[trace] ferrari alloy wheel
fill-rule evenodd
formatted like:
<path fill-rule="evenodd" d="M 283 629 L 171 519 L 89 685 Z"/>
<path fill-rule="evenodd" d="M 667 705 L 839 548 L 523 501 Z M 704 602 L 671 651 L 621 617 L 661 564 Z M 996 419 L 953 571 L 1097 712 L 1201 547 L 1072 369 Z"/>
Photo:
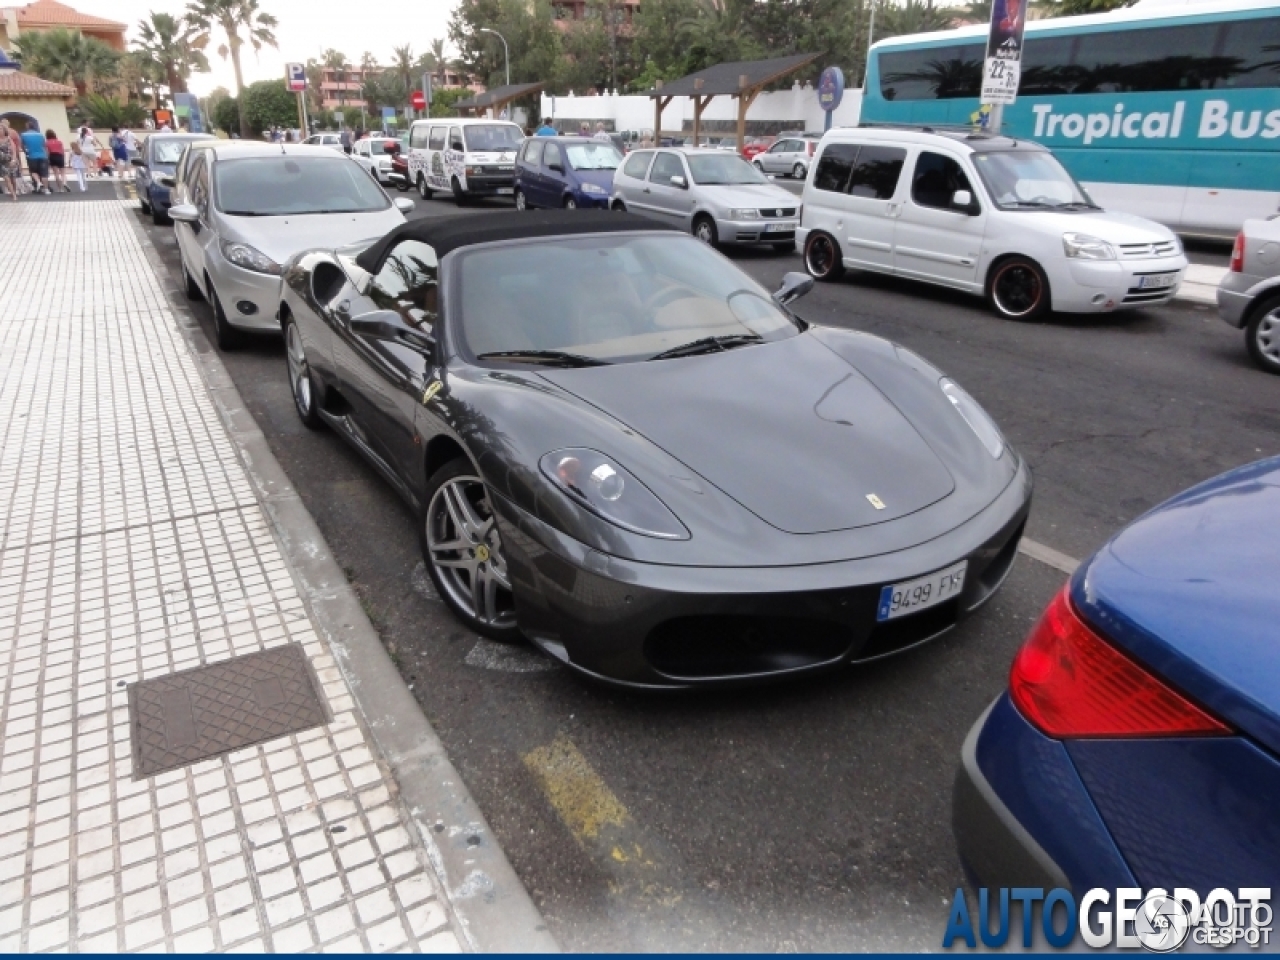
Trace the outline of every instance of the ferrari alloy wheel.
<path fill-rule="evenodd" d="M 1050 300 L 1048 280 L 1039 265 L 1027 258 L 1015 256 L 1000 262 L 992 269 L 988 282 L 987 293 L 990 303 L 1004 319 L 1026 321 L 1036 320 L 1048 312 Z"/>
<path fill-rule="evenodd" d="M 694 220 L 692 232 L 694 237 L 704 243 L 714 246 L 719 241 L 715 222 L 709 217 L 702 215 Z"/>
<path fill-rule="evenodd" d="M 514 195 L 515 207 L 518 211 L 525 211 L 528 209 L 526 196 L 522 190 L 517 188 Z"/>
<path fill-rule="evenodd" d="M 1246 333 L 1246 340 L 1250 356 L 1260 368 L 1272 374 L 1280 374 L 1280 297 L 1274 297 L 1259 305 L 1247 326 Z"/>
<path fill-rule="evenodd" d="M 317 393 L 306 356 L 300 332 L 292 317 L 288 317 L 285 322 L 285 335 L 286 357 L 291 391 L 299 418 L 308 429 L 317 429 L 323 425 L 317 409 Z"/>
<path fill-rule="evenodd" d="M 804 260 L 806 269 L 810 275 L 819 281 L 828 282 L 838 279 L 844 272 L 842 257 L 838 244 L 831 236 L 825 233 L 814 231 L 809 234 L 804 247 Z"/>
<path fill-rule="evenodd" d="M 441 468 L 430 481 L 428 504 L 422 526 L 422 542 L 425 561 L 436 589 L 456 615 L 476 632 L 499 641 L 514 642 L 519 638 L 513 594 L 505 556 L 486 488 L 467 460 L 457 459 Z"/>

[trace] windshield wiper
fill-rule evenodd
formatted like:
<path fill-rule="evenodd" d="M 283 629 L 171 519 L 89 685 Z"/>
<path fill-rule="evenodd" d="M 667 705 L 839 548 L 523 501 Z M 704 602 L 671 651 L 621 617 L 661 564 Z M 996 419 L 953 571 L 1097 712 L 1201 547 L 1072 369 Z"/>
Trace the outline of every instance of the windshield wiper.
<path fill-rule="evenodd" d="M 1028 207 L 1042 209 L 1047 209 L 1056 206 L 1040 201 L 1013 200 L 1005 203 L 1004 206 L 1011 206 Z"/>
<path fill-rule="evenodd" d="M 698 339 L 667 350 L 648 358 L 650 361 L 724 351 L 737 347 L 762 342 L 763 338 L 754 334 L 744 334 L 740 335 L 730 335 L 714 336 Z"/>
<path fill-rule="evenodd" d="M 242 210 L 229 210 L 223 211 L 226 215 L 235 216 L 252 217 L 273 216 L 274 214 L 256 211 Z"/>
<path fill-rule="evenodd" d="M 477 360 L 505 360 L 554 366 L 573 367 L 581 367 L 609 365 L 607 361 L 566 352 L 550 350 L 521 350 L 513 351 L 490 352 L 478 355 Z"/>
<path fill-rule="evenodd" d="M 1083 201 L 1074 201 L 1057 204 L 1057 209 L 1080 209 L 1101 210 L 1102 208 L 1094 203 Z"/>

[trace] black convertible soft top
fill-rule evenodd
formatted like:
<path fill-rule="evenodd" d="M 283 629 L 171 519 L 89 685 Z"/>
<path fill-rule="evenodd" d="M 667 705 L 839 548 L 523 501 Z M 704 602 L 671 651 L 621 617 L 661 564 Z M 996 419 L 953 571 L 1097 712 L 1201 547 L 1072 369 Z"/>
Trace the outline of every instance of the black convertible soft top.
<path fill-rule="evenodd" d="M 402 240 L 411 239 L 433 246 L 438 260 L 454 249 L 496 241 L 600 233 L 614 233 L 677 229 L 634 214 L 603 210 L 558 209 L 535 211 L 508 211 L 472 216 L 431 217 L 408 222 L 396 228 L 357 255 L 356 263 L 371 274 L 377 273 L 390 250 Z"/>

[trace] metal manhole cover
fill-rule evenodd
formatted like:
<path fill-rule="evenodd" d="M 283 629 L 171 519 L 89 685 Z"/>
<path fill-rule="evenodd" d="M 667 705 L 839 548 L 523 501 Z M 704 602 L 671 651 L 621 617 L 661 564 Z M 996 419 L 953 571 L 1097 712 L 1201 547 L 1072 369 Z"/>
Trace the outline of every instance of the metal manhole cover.
<path fill-rule="evenodd" d="M 300 645 L 289 644 L 225 661 L 131 684 L 128 693 L 134 780 L 138 780 L 328 722 L 328 713 L 309 663 Z"/>

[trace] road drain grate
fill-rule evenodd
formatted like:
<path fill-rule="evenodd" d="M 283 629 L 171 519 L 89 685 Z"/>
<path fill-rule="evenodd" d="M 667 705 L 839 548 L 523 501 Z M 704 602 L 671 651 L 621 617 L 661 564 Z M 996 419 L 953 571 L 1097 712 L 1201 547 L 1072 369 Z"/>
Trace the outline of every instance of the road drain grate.
<path fill-rule="evenodd" d="M 128 697 L 134 780 L 193 764 L 239 749 L 324 724 L 329 718 L 315 677 L 300 644 L 289 644 L 225 661 L 131 684 L 128 689 Z"/>

